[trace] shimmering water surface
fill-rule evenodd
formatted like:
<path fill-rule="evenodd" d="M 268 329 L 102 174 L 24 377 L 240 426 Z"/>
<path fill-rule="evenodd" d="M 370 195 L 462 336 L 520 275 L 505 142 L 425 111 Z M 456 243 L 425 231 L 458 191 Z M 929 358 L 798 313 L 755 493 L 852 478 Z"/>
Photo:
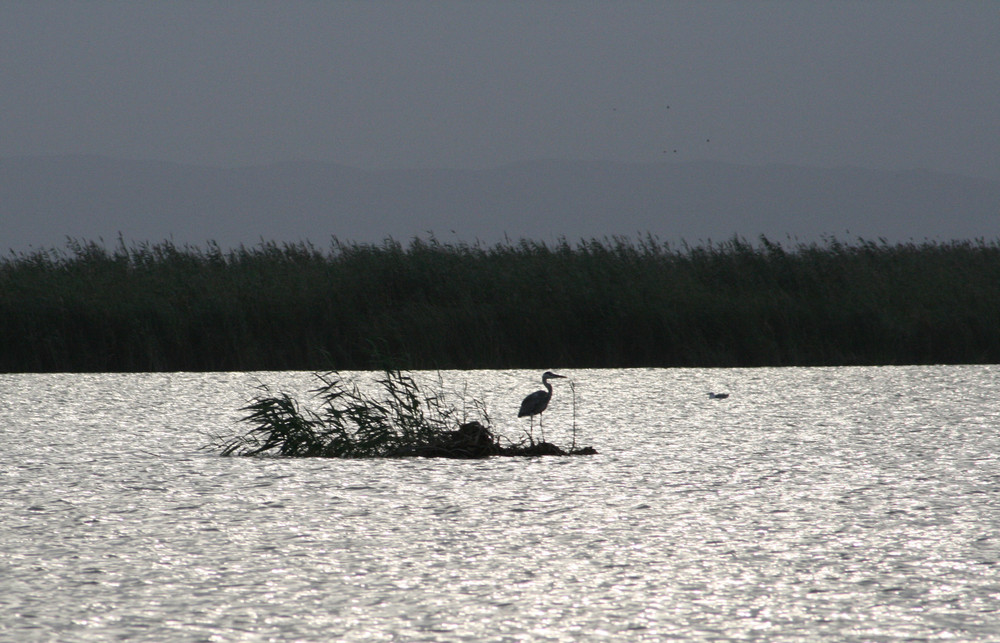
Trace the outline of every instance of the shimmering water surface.
<path fill-rule="evenodd" d="M 514 641 L 519 640 L 797 640 L 1000 639 L 1000 367 L 927 367 L 565 371 L 572 380 L 559 380 L 545 426 L 549 440 L 568 445 L 575 422 L 578 443 L 597 447 L 599 456 L 570 458 L 360 461 L 224 458 L 202 448 L 214 433 L 231 433 L 258 379 L 298 394 L 314 384 L 308 373 L 206 374 L 0 375 L 0 639 L 7 641 L 168 640 Z M 485 400 L 501 432 L 517 437 L 516 409 L 523 395 L 539 387 L 537 371 L 441 373 L 445 389 Z M 708 400 L 709 390 L 732 393 L 728 400 Z M 438 374 L 421 374 L 435 388 Z"/>

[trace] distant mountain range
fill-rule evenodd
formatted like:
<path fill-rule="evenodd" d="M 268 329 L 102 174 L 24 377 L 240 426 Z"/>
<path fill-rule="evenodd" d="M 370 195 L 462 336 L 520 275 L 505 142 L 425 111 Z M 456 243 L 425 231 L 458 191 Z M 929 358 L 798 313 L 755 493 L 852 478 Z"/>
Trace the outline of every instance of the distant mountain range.
<path fill-rule="evenodd" d="M 0 251 L 62 247 L 67 237 L 115 243 L 120 233 L 127 242 L 171 240 L 178 245 L 217 241 L 223 248 L 266 241 L 291 242 L 306 240 L 323 249 L 334 235 L 344 241 L 378 242 L 388 237 L 403 241 L 432 234 L 439 240 L 489 243 L 526 238 L 548 242 L 564 237 L 569 241 L 618 235 L 634 238 L 650 233 L 670 243 L 722 241 L 738 235 L 754 242 L 761 234 L 781 243 L 813 242 L 829 236 L 842 240 L 937 241 L 1000 237 L 1000 181 L 922 171 L 882 171 L 852 168 L 824 169 L 787 166 L 745 166 L 711 162 L 643 164 L 600 162 L 532 161 L 485 170 L 362 170 L 330 163 L 304 162 L 226 169 L 148 161 L 128 161 L 95 156 L 58 156 L 0 159 Z"/>

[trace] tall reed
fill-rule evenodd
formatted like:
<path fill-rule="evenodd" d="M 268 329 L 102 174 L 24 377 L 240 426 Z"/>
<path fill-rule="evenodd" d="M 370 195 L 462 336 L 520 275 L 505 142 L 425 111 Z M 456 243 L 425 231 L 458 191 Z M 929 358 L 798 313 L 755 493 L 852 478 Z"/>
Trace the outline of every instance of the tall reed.
<path fill-rule="evenodd" d="M 222 455 L 258 455 L 271 452 L 277 455 L 353 458 L 396 457 L 421 454 L 450 438 L 458 427 L 457 411 L 439 395 L 423 395 L 411 376 L 397 370 L 386 370 L 377 383 L 382 395 L 368 394 L 336 372 L 316 374 L 322 385 L 311 391 L 313 398 L 319 402 L 319 411 L 301 409 L 297 401 L 284 392 L 274 392 L 265 385 L 260 386 L 261 393 L 243 409 L 249 413 L 242 419 L 252 427 L 246 432 L 223 442 L 221 446 Z"/>
<path fill-rule="evenodd" d="M 401 368 L 453 368 L 806 365 L 1000 362 L 1000 245 L 994 240 L 890 244 L 884 241 L 779 244 L 762 237 L 754 244 L 738 237 L 721 243 L 673 246 L 648 236 L 547 244 L 528 240 L 491 245 L 437 242 L 434 238 L 364 245 L 335 240 L 323 251 L 310 244 L 263 244 L 226 250 L 211 242 L 202 248 L 163 243 L 134 245 L 71 241 L 64 248 L 13 254 L 0 260 L 0 371 L 333 370 L 380 368 L 379 354 L 394 354 Z"/>

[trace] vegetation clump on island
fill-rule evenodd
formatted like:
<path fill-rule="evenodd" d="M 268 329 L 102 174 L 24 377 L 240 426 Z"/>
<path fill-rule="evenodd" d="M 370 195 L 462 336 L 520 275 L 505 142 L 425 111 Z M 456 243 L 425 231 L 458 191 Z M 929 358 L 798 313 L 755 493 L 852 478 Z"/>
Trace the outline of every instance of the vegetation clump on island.
<path fill-rule="evenodd" d="M 547 243 L 525 240 L 492 245 L 437 242 L 434 238 L 367 244 L 333 242 L 325 251 L 306 243 L 222 249 L 212 242 L 203 248 L 160 243 L 107 248 L 100 243 L 70 241 L 64 250 L 41 250 L 0 259 L 0 372 L 330 370 L 372 369 L 376 349 L 401 357 L 398 366 L 409 369 L 534 368 L 556 363 L 568 368 L 645 367 L 722 367 L 968 363 L 1000 363 L 1000 243 L 996 240 L 908 243 L 873 241 L 778 244 L 764 238 L 678 247 L 647 237 Z"/>
<path fill-rule="evenodd" d="M 248 456 L 269 455 L 293 457 L 370 458 L 433 457 L 469 459 L 498 456 L 585 455 L 597 454 L 592 447 L 577 448 L 575 441 L 567 450 L 545 441 L 536 443 L 532 435 L 515 443 L 495 435 L 485 405 L 477 400 L 470 402 L 479 417 L 470 421 L 446 401 L 443 393 L 424 395 L 411 375 L 388 368 L 377 382 L 382 394 L 376 397 L 362 391 L 357 384 L 346 380 L 337 371 L 316 375 L 322 384 L 311 392 L 319 405 L 319 410 L 304 409 L 287 393 L 275 392 L 263 384 L 260 393 L 243 409 L 249 413 L 242 420 L 251 426 L 246 432 L 230 438 L 216 438 L 216 445 L 224 456 Z"/>

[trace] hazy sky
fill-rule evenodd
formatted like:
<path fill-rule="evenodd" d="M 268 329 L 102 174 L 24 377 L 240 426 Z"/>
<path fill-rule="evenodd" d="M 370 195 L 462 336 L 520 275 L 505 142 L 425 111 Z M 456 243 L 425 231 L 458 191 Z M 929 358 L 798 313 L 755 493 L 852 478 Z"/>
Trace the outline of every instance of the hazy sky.
<path fill-rule="evenodd" d="M 231 2 L 69 2 L 0 0 L 0 157 L 80 153 L 225 166 L 293 160 L 327 160 L 364 168 L 489 167 L 515 161 L 545 158 L 650 162 L 708 159 L 758 165 L 774 163 L 900 169 L 924 168 L 1000 179 L 1000 3 L 951 1 L 861 2 L 510 2 Z"/>

